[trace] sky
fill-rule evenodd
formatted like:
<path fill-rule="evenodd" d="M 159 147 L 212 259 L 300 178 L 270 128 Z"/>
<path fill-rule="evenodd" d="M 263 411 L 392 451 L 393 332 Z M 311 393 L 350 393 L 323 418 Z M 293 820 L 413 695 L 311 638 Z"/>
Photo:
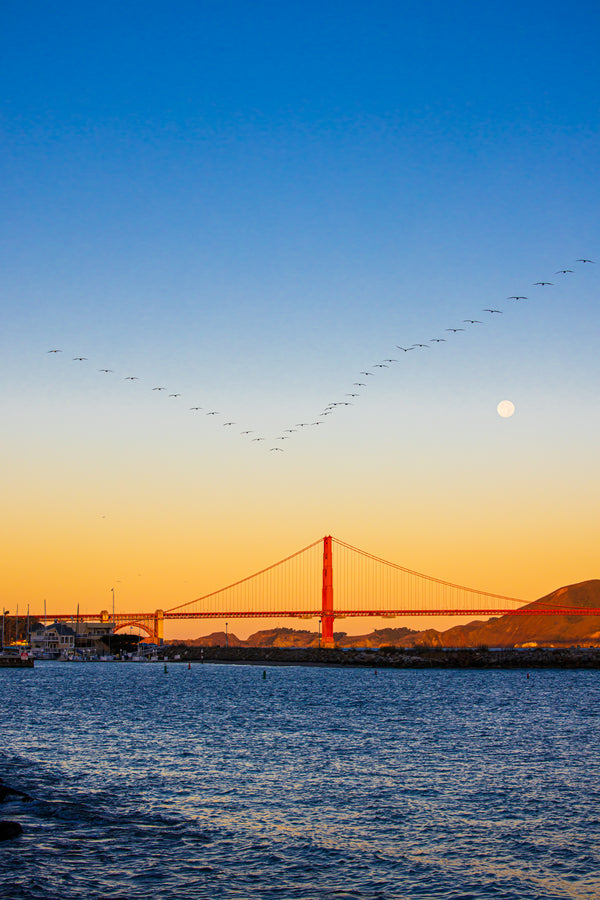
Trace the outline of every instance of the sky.
<path fill-rule="evenodd" d="M 438 578 L 530 601 L 566 584 L 598 577 L 600 312 L 599 7 L 591 2 L 286 2 L 109 0 L 97 5 L 5 0 L 0 11 L 0 105 L 1 261 L 0 330 L 3 608 L 61 613 L 109 608 L 114 587 L 117 611 L 167 609 L 227 585 L 329 534 L 385 559 Z M 194 637 L 222 627 L 221 622 L 168 624 L 166 637 Z M 266 623 L 241 620 L 233 630 L 243 637 Z M 502 419 L 495 410 L 502 399 L 514 402 L 515 415 Z M 365 620 L 344 620 L 344 631 L 363 633 Z"/>

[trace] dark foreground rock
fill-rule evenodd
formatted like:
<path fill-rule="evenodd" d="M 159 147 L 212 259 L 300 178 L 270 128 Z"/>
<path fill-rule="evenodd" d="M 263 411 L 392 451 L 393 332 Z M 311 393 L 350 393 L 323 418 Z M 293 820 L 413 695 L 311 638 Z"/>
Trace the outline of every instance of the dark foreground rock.
<path fill-rule="evenodd" d="M 28 801 L 32 800 L 31 796 L 20 790 L 12 788 L 4 783 L 2 779 L 0 779 L 0 802 L 14 800 Z"/>
<path fill-rule="evenodd" d="M 17 837 L 23 833 L 23 829 L 19 823 L 11 821 L 0 821 L 0 841 L 7 840 Z"/>
<path fill-rule="evenodd" d="M 430 668 L 527 669 L 554 668 L 577 669 L 600 669 L 600 648 L 538 648 L 490 650 L 486 648 L 464 648 L 458 649 L 436 648 L 405 648 L 383 647 L 378 649 L 270 648 L 228 647 L 189 647 L 182 645 L 170 645 L 165 650 L 171 660 L 177 655 L 180 662 L 221 662 L 245 664 L 347 666 L 382 668 Z"/>

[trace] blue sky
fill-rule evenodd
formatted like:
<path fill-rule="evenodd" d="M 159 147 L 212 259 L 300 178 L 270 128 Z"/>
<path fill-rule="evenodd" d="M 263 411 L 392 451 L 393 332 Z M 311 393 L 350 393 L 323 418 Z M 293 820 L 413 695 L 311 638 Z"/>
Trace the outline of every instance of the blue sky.
<path fill-rule="evenodd" d="M 5 2 L 0 14 L 2 225 L 2 377 L 6 386 L 4 472 L 19 472 L 25 457 L 43 485 L 53 480 L 52 447 L 67 460 L 59 478 L 67 535 L 78 515 L 90 517 L 102 498 L 120 504 L 128 477 L 112 458 L 110 440 L 134 449 L 150 472 L 181 471 L 180 487 L 160 473 L 151 481 L 156 529 L 193 527 L 180 514 L 199 454 L 216 490 L 203 509 L 216 525 L 205 540 L 223 543 L 222 498 L 240 477 L 227 509 L 240 528 L 234 539 L 244 576 L 245 542 L 259 501 L 247 485 L 261 484 L 262 542 L 276 535 L 284 555 L 340 523 L 341 538 L 358 545 L 357 530 L 377 553 L 424 570 L 454 515 L 456 496 L 439 501 L 450 473 L 467 508 L 479 504 L 488 459 L 520 488 L 512 517 L 563 485 L 561 512 L 598 495 L 598 479 L 585 449 L 598 438 L 598 278 L 594 265 L 574 264 L 580 256 L 599 260 L 598 6 L 586 3 L 111 3 L 89 8 L 77 3 Z M 394 347 L 438 337 L 448 340 L 374 373 L 359 403 L 291 442 L 280 464 L 220 429 L 189 424 L 188 406 L 198 402 L 272 437 L 348 393 L 361 370 L 396 354 Z M 426 543 L 421 560 L 399 558 L 407 520 L 418 522 L 422 487 L 430 482 L 429 525 L 418 529 L 411 552 Z M 397 527 L 381 514 L 387 498 L 398 504 L 425 457 L 430 463 Z M 593 577 L 588 550 L 562 570 L 554 558 L 549 578 Z M 123 507 L 120 545 L 137 520 L 146 480 Z M 456 550 L 434 566 L 456 559 L 457 572 L 432 572 L 468 583 L 469 554 Z M 184 397 L 182 411 L 162 405 L 149 388 L 164 383 Z M 488 589 L 505 591 L 506 567 L 491 553 Z M 521 421 L 496 422 L 495 405 L 506 396 L 514 400 Z M 545 569 L 544 540 L 531 536 L 541 592 Z M 51 519 L 54 498 L 40 492 L 30 508 Z M 34 598 L 40 587 L 15 574 L 13 589 Z M 485 321 L 450 340 L 445 328 L 463 326 L 466 317 Z M 337 460 L 326 487 L 317 474 L 323 458 Z M 365 487 L 351 473 L 367 480 L 366 496 L 353 509 L 345 500 Z M 537 590 L 528 579 L 514 576 L 509 589 Z M 460 459 L 481 467 L 477 487 Z M 283 513 L 281 495 L 306 514 Z M 93 481 L 105 487 L 79 508 Z M 541 457 L 540 483 L 532 493 L 531 475 Z M 101 379 L 99 367 L 114 368 L 115 379 Z M 586 437 L 578 453 L 567 434 Z M 81 457 L 89 459 L 88 471 L 74 475 Z M 530 297 L 520 304 L 505 300 L 513 292 Z M 532 287 L 539 279 L 557 282 L 552 289 Z M 60 360 L 45 353 L 52 346 L 64 350 Z M 502 307 L 502 317 L 482 313 L 488 307 Z"/>

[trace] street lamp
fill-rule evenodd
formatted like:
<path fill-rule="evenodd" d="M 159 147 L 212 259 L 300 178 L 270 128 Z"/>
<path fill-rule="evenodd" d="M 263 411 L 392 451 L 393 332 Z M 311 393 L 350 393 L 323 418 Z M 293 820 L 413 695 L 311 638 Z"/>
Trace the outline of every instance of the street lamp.
<path fill-rule="evenodd" d="M 225 635 L 226 643 L 226 648 L 228 648 L 228 624 L 227 622 L 225 623 L 226 627 Z"/>
<path fill-rule="evenodd" d="M 5 625 L 5 615 L 8 615 L 9 611 L 4 609 L 4 607 L 3 606 L 2 615 L 2 644 L 1 648 L 3 652 L 4 647 Z"/>

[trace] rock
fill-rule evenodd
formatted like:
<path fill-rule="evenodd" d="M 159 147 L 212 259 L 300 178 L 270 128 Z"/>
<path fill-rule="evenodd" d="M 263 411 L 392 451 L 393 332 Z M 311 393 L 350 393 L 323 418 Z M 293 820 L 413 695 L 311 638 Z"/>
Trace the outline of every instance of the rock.
<path fill-rule="evenodd" d="M 19 799 L 23 801 L 29 801 L 33 799 L 27 794 L 17 789 L 14 789 L 8 786 L 0 778 L 0 803 L 6 800 L 10 800 Z"/>
<path fill-rule="evenodd" d="M 17 837 L 23 833 L 23 829 L 19 823 L 11 821 L 0 821 L 0 841 L 11 839 Z"/>

